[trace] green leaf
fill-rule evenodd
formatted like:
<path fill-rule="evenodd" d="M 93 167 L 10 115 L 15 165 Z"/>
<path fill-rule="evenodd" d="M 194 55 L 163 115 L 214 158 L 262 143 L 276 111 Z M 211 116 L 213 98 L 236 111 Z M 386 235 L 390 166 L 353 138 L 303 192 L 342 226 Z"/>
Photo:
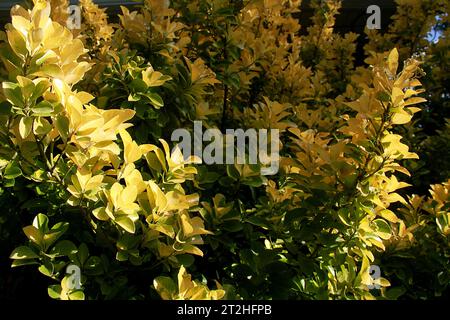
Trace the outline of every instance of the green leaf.
<path fill-rule="evenodd" d="M 9 82 L 3 82 L 2 84 L 3 92 L 8 102 L 9 102 L 14 106 L 21 108 L 25 107 L 24 106 L 24 101 L 23 99 L 21 90 L 18 84 Z"/>
<path fill-rule="evenodd" d="M 92 256 L 87 260 L 85 265 L 84 267 L 86 271 L 86 273 L 88 273 L 91 275 L 99 275 L 103 273 L 102 266 L 102 261 L 99 257 L 95 256 Z"/>
<path fill-rule="evenodd" d="M 8 116 L 11 115 L 12 111 L 12 105 L 11 103 L 7 101 L 4 101 L 0 103 L 0 116 L 4 115 Z"/>
<path fill-rule="evenodd" d="M 66 232 L 69 226 L 69 222 L 60 222 L 56 224 L 49 230 L 49 233 L 46 233 L 43 238 L 45 242 L 47 248 L 48 248 L 60 237 Z"/>
<path fill-rule="evenodd" d="M 267 223 L 263 218 L 254 216 L 247 219 L 246 220 L 250 223 L 257 226 L 261 227 L 265 229 L 269 229 L 269 225 Z"/>
<path fill-rule="evenodd" d="M 338 216 L 342 223 L 347 226 L 351 226 L 351 222 L 349 218 L 349 210 L 345 208 L 341 208 L 338 212 Z"/>
<path fill-rule="evenodd" d="M 145 82 L 143 80 L 139 79 L 135 79 L 129 84 L 129 88 L 133 90 L 133 92 L 144 92 L 147 90 L 147 86 Z"/>
<path fill-rule="evenodd" d="M 10 256 L 10 259 L 32 259 L 39 258 L 39 256 L 30 248 L 26 246 L 21 246 L 13 250 Z"/>
<path fill-rule="evenodd" d="M 67 222 L 58 222 L 49 230 L 52 232 L 58 232 L 62 233 L 66 232 L 69 226 L 69 223 Z"/>
<path fill-rule="evenodd" d="M 39 267 L 38 270 L 44 275 L 48 277 L 52 277 L 54 272 L 54 267 L 52 263 L 51 262 L 47 262 Z"/>
<path fill-rule="evenodd" d="M 157 109 L 158 109 L 164 106 L 164 102 L 161 96 L 156 93 L 150 92 L 148 93 L 144 93 L 140 95 L 147 97 L 153 106 Z"/>
<path fill-rule="evenodd" d="M 234 165 L 227 165 L 226 169 L 227 171 L 227 175 L 230 177 L 234 180 L 239 180 L 240 176 L 239 172 Z"/>
<path fill-rule="evenodd" d="M 68 256 L 72 254 L 76 254 L 78 250 L 74 243 L 68 240 L 63 240 L 55 244 L 50 253 L 56 256 Z"/>
<path fill-rule="evenodd" d="M 9 71 L 9 79 L 14 79 L 17 75 L 21 74 L 22 64 L 23 66 L 23 59 L 22 59 L 15 54 L 8 46 L 1 46 L 0 49 L 0 56 L 2 61 Z"/>
<path fill-rule="evenodd" d="M 21 89 L 21 91 L 24 98 L 25 96 L 25 100 L 30 98 L 35 88 L 35 85 L 31 79 L 25 77 L 19 76 L 17 76 L 17 80 Z"/>
<path fill-rule="evenodd" d="M 284 224 L 287 225 L 291 224 L 294 221 L 299 220 L 303 218 L 307 215 L 307 209 L 305 208 L 297 208 L 292 210 L 291 210 L 286 213 L 284 219 Z"/>
<path fill-rule="evenodd" d="M 38 82 L 35 86 L 35 88 L 32 95 L 30 99 L 31 100 L 34 102 L 44 94 L 44 93 L 51 85 L 49 81 L 45 79 Z"/>
<path fill-rule="evenodd" d="M 53 128 L 53 127 L 48 121 L 48 120 L 43 117 L 39 117 L 35 119 L 34 132 L 36 135 L 41 136 L 47 135 Z"/>
<path fill-rule="evenodd" d="M 155 171 L 159 172 L 163 170 L 163 167 L 159 157 L 154 153 L 152 152 L 150 152 L 145 155 L 145 157 L 149 167 L 150 168 Z M 164 157 L 162 158 L 164 159 Z M 166 160 L 162 160 L 164 161 Z"/>
<path fill-rule="evenodd" d="M 163 300 L 171 300 L 173 295 L 177 292 L 177 287 L 173 280 L 172 279 L 168 277 L 161 276 L 154 279 L 153 284 L 154 287 Z"/>
<path fill-rule="evenodd" d="M 69 299 L 72 300 L 84 300 L 85 298 L 84 292 L 80 290 L 78 290 L 71 292 L 69 295 Z"/>
<path fill-rule="evenodd" d="M 391 288 L 386 291 L 385 295 L 388 299 L 392 300 L 396 300 L 406 292 L 406 290 L 402 287 L 394 287 L 396 288 Z"/>
<path fill-rule="evenodd" d="M 49 116 L 53 113 L 54 109 L 52 104 L 50 102 L 46 101 L 43 101 L 41 102 L 31 109 L 35 116 Z"/>
<path fill-rule="evenodd" d="M 377 99 L 384 102 L 389 102 L 391 98 L 391 96 L 387 93 L 383 91 L 384 92 L 379 92 L 377 95 Z"/>
<path fill-rule="evenodd" d="M 125 234 L 117 241 L 116 245 L 118 249 L 126 251 L 126 250 L 130 250 L 136 246 L 140 242 L 139 238 L 129 234 Z"/>
<path fill-rule="evenodd" d="M 58 115 L 56 119 L 56 123 L 55 124 L 58 131 L 62 139 L 65 141 L 67 140 L 69 133 L 69 119 L 66 117 L 62 115 Z"/>
<path fill-rule="evenodd" d="M 22 175 L 22 171 L 16 162 L 14 161 L 15 162 L 10 162 L 5 169 L 4 173 L 4 177 L 7 179 L 14 179 Z"/>
<path fill-rule="evenodd" d="M 78 259 L 80 263 L 80 265 L 84 265 L 89 256 L 89 250 L 86 244 L 84 243 L 83 243 L 79 246 L 78 251 Z"/>
<path fill-rule="evenodd" d="M 116 256 L 116 260 L 123 262 L 123 261 L 127 261 L 129 256 L 128 255 L 126 252 L 121 251 L 117 251 Z"/>
<path fill-rule="evenodd" d="M 382 219 L 377 219 L 372 222 L 376 225 L 377 229 L 377 230 L 376 234 L 381 238 L 385 240 L 390 239 L 392 230 L 391 229 L 390 225 L 384 220 Z"/>
<path fill-rule="evenodd" d="M 15 186 L 15 179 L 4 179 L 3 184 L 5 188 L 11 188 Z"/>
<path fill-rule="evenodd" d="M 48 288 L 48 295 L 53 299 L 60 299 L 61 292 L 62 290 L 61 285 L 50 285 Z"/>
<path fill-rule="evenodd" d="M 49 229 L 48 226 L 49 219 L 48 218 L 46 215 L 40 213 L 34 218 L 33 222 L 33 226 L 38 229 L 43 233 L 47 233 Z"/>
<path fill-rule="evenodd" d="M 230 221 L 225 221 L 222 225 L 224 229 L 230 232 L 237 232 L 242 230 L 244 226 L 242 222 L 241 221 L 233 220 L 228 220 Z"/>
<path fill-rule="evenodd" d="M 189 267 L 195 262 L 195 258 L 191 255 L 187 254 L 182 254 L 176 256 L 177 261 L 182 265 L 187 268 L 188 267 Z"/>
<path fill-rule="evenodd" d="M 256 177 L 252 177 L 246 178 L 242 180 L 242 184 L 257 188 L 263 185 L 264 183 L 264 178 L 260 176 L 254 176 Z"/>

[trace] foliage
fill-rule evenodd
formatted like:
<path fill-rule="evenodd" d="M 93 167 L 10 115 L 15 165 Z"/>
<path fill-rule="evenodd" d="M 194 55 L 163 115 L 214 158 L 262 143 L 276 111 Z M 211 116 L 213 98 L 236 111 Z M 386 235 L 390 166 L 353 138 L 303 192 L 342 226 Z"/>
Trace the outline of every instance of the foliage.
<path fill-rule="evenodd" d="M 48 296 L 57 299 L 372 299 L 429 298 L 448 294 L 450 279 L 449 256 L 450 223 L 448 165 L 442 158 L 443 170 L 429 179 L 431 197 L 413 194 L 424 190 L 424 168 L 435 163 L 433 152 L 448 145 L 448 122 L 441 125 L 438 139 L 428 135 L 421 107 L 443 115 L 448 105 L 444 61 L 448 62 L 446 13 L 436 22 L 440 7 L 426 0 L 418 1 L 426 10 L 420 10 L 409 1 L 398 1 L 398 11 L 391 29 L 385 34 L 370 33 L 364 65 L 355 67 L 356 34 L 336 35 L 333 28 L 341 1 L 311 1 L 314 14 L 306 35 L 299 35 L 300 25 L 296 17 L 301 1 L 147 0 L 137 8 L 121 7 L 120 24 L 111 25 L 105 12 L 90 0 L 80 0 L 83 18 L 81 31 L 65 28 L 67 1 L 34 0 L 32 10 L 14 6 L 0 48 L 4 70 L 0 100 L 0 203 L 11 202 L 20 204 L 1 214 L 0 239 L 6 242 L 19 224 L 24 234 L 8 242 L 13 267 L 33 265 L 49 279 Z M 280 133 L 280 171 L 274 175 L 261 175 L 262 164 L 203 165 L 195 156 L 184 158 L 180 148 L 167 142 L 175 128 L 193 129 L 193 120 L 202 120 L 205 128 L 220 129 L 222 138 L 226 128 L 278 129 Z M 405 17 L 411 13 L 427 16 L 424 28 L 439 24 L 444 34 L 432 45 L 423 38 L 423 29 L 406 27 Z M 66 267 L 76 265 L 81 271 L 81 286 L 74 288 Z M 371 264 L 381 267 L 382 277 L 374 280 L 370 274 Z"/>

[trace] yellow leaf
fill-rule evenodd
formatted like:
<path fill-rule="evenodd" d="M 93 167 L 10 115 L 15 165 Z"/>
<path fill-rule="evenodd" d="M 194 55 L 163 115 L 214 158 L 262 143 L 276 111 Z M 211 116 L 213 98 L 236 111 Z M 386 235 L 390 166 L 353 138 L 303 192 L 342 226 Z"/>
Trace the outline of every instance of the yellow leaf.
<path fill-rule="evenodd" d="M 371 200 L 374 204 L 381 208 L 386 208 L 386 207 L 382 201 L 380 200 L 378 196 L 374 196 Z"/>
<path fill-rule="evenodd" d="M 124 109 L 122 110 L 110 110 L 102 111 L 102 116 L 104 120 L 104 124 L 103 129 L 106 131 L 111 131 L 115 134 L 131 126 L 132 125 L 123 123 L 131 119 L 132 119 L 135 114 L 135 111 L 128 109 Z"/>
<path fill-rule="evenodd" d="M 64 45 L 60 53 L 61 62 L 63 65 L 66 64 L 71 63 L 76 60 L 83 54 L 86 52 L 86 51 L 82 42 L 80 39 L 75 39 L 70 42 Z"/>
<path fill-rule="evenodd" d="M 412 118 L 412 115 L 406 112 L 402 111 L 401 112 L 397 112 L 393 114 L 391 121 L 392 121 L 392 124 L 396 124 L 400 125 L 401 124 L 405 124 L 410 122 Z"/>
<path fill-rule="evenodd" d="M 180 210 L 188 209 L 189 208 L 189 204 L 186 200 L 186 196 L 178 191 L 170 191 L 164 195 L 167 201 L 165 209 L 165 211 Z"/>
<path fill-rule="evenodd" d="M 91 69 L 91 65 L 87 62 L 83 61 L 84 62 L 76 62 L 70 66 L 67 65 L 62 68 L 65 74 L 64 79 L 67 84 L 72 85 L 77 83 L 84 77 L 85 73 Z"/>
<path fill-rule="evenodd" d="M 30 225 L 30 226 L 25 227 L 24 226 L 23 231 L 28 238 L 33 242 L 39 245 L 42 245 L 43 243 L 43 236 L 41 232 L 35 227 Z"/>
<path fill-rule="evenodd" d="M 87 191 L 95 189 L 99 187 L 102 183 L 104 177 L 102 176 L 104 175 L 97 175 L 93 177 L 92 177 L 86 185 L 85 188 Z"/>
<path fill-rule="evenodd" d="M 170 149 L 168 144 L 165 140 L 161 139 L 159 139 L 160 143 L 162 144 L 165 155 L 166 160 L 169 165 L 170 168 L 171 166 L 171 154 Z"/>
<path fill-rule="evenodd" d="M 129 186 L 128 186 L 123 189 L 120 195 L 120 206 L 118 206 L 122 209 L 126 209 L 128 204 L 135 202 L 137 197 L 137 187 L 133 185 Z"/>
<path fill-rule="evenodd" d="M 418 79 L 414 79 L 412 80 L 411 80 L 409 84 L 411 87 L 422 86 L 422 84 Z"/>
<path fill-rule="evenodd" d="M 182 265 L 180 268 L 178 275 L 178 290 L 180 295 L 182 295 L 194 286 L 191 280 L 191 276 L 187 273 L 185 267 Z"/>
<path fill-rule="evenodd" d="M 379 284 L 383 287 L 387 287 L 391 286 L 390 282 L 386 279 L 382 277 L 378 279 Z"/>
<path fill-rule="evenodd" d="M 143 144 L 145 145 L 140 145 L 139 148 L 142 154 L 144 155 L 148 153 L 149 152 L 155 151 L 158 148 L 154 145 L 150 144 Z"/>
<path fill-rule="evenodd" d="M 365 285 L 371 285 L 372 283 L 372 279 L 369 273 L 370 263 L 367 257 L 363 255 L 363 259 L 360 271 L 358 275 L 358 276 L 361 280 L 361 283 Z"/>
<path fill-rule="evenodd" d="M 131 172 L 126 175 L 124 174 L 125 181 L 127 186 L 135 186 L 137 189 L 137 193 L 140 194 L 144 191 L 146 190 L 146 184 L 143 180 L 141 173 L 138 170 L 134 169 Z"/>
<path fill-rule="evenodd" d="M 127 131 L 125 130 L 121 130 L 120 133 L 124 146 L 124 154 L 125 162 L 126 164 L 133 163 L 137 161 L 142 157 L 142 153 L 141 150 L 135 141 L 133 141 L 131 137 Z"/>
<path fill-rule="evenodd" d="M 157 184 L 150 180 L 148 183 L 149 188 L 147 188 L 147 196 L 149 200 L 150 204 L 152 208 L 158 208 L 158 212 L 163 212 L 165 209 L 167 205 L 167 200 L 165 195 L 162 191 Z"/>
<path fill-rule="evenodd" d="M 418 112 L 422 111 L 422 109 L 417 107 L 409 107 L 407 108 L 406 109 L 407 111 L 413 114 L 414 114 Z"/>
<path fill-rule="evenodd" d="M 390 51 L 388 58 L 388 68 L 392 75 L 395 75 L 397 71 L 398 67 L 398 61 L 399 57 L 398 50 L 395 48 Z"/>
<path fill-rule="evenodd" d="M 161 242 L 159 242 L 158 249 L 159 253 L 161 257 L 167 257 L 173 254 L 174 250 L 172 247 L 165 244 Z"/>
<path fill-rule="evenodd" d="M 83 105 L 86 104 L 87 104 L 92 101 L 95 97 L 88 93 L 83 91 L 76 93 L 76 96 Z"/>
<path fill-rule="evenodd" d="M 383 250 L 384 251 L 385 251 L 385 247 L 381 239 L 377 237 L 378 238 L 369 238 L 368 241 L 377 247 Z"/>
<path fill-rule="evenodd" d="M 400 202 L 404 204 L 408 204 L 407 203 L 403 197 L 396 193 L 391 193 L 386 197 L 386 201 L 390 202 L 388 203 Z"/>
<path fill-rule="evenodd" d="M 120 195 L 123 189 L 123 186 L 118 183 L 114 183 L 109 192 L 112 204 L 116 206 L 119 202 Z"/>
<path fill-rule="evenodd" d="M 187 213 L 185 212 L 180 215 L 182 229 L 185 236 L 188 237 L 192 235 L 194 231 L 194 228 L 192 224 L 191 225 L 191 220 Z"/>
<path fill-rule="evenodd" d="M 81 191 L 85 191 L 86 190 L 86 186 L 88 182 L 91 178 L 92 176 L 91 172 L 84 171 L 77 171 L 76 173 L 76 177 L 78 181 L 81 188 Z"/>
<path fill-rule="evenodd" d="M 211 234 L 213 234 L 212 232 L 204 229 L 204 224 L 203 220 L 199 217 L 195 217 L 191 219 L 191 225 L 193 226 L 194 230 L 193 234 L 191 235 Z"/>
<path fill-rule="evenodd" d="M 196 287 L 195 287 L 190 290 L 189 291 L 187 295 L 188 295 L 190 300 L 206 300 L 208 297 L 208 289 L 203 286 L 198 286 Z"/>
<path fill-rule="evenodd" d="M 406 106 L 415 104 L 422 103 L 427 101 L 427 99 L 419 97 L 412 97 L 414 98 L 409 98 L 411 99 L 406 100 L 404 105 Z"/>
<path fill-rule="evenodd" d="M 399 221 L 398 217 L 390 210 L 384 209 L 386 210 L 381 210 L 378 214 L 382 217 L 391 222 L 396 223 Z"/>
<path fill-rule="evenodd" d="M 154 229 L 170 237 L 171 238 L 175 238 L 175 233 L 174 228 L 170 225 L 162 224 L 156 223 L 158 224 L 153 225 Z"/>
<path fill-rule="evenodd" d="M 203 256 L 203 252 L 197 247 L 193 245 L 189 244 L 184 244 L 182 248 L 182 252 L 191 254 L 201 256 Z"/>
<path fill-rule="evenodd" d="M 213 300 L 220 300 L 224 297 L 226 293 L 225 291 L 220 289 L 221 290 L 214 290 L 210 292 L 211 298 Z"/>
<path fill-rule="evenodd" d="M 133 221 L 129 218 L 125 216 L 122 216 L 118 218 L 114 221 L 118 224 L 125 230 L 130 233 L 134 234 L 135 232 L 135 225 Z"/>
<path fill-rule="evenodd" d="M 391 98 L 394 106 L 398 106 L 403 100 L 404 99 L 404 95 L 403 91 L 399 88 L 398 87 L 394 87 L 392 90 L 392 96 Z"/>
<path fill-rule="evenodd" d="M 99 207 L 101 208 L 97 208 L 92 211 L 93 215 L 99 220 L 104 221 L 110 220 L 108 219 L 110 218 L 106 212 L 105 208 L 103 207 Z"/>
<path fill-rule="evenodd" d="M 26 38 L 30 29 L 31 29 L 31 25 L 30 21 L 22 16 L 16 15 L 11 16 L 13 28 L 14 27 L 16 29 Z"/>
<path fill-rule="evenodd" d="M 164 75 L 158 71 L 154 71 L 152 67 L 147 68 L 143 73 L 142 71 L 143 81 L 148 85 L 146 86 L 153 87 L 162 86 L 165 82 L 170 80 L 173 79 L 169 76 Z"/>

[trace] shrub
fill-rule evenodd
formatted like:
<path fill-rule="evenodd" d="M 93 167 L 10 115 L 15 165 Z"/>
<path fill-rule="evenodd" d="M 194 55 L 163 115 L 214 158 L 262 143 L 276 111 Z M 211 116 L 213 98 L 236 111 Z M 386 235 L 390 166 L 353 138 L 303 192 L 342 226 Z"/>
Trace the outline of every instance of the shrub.
<path fill-rule="evenodd" d="M 424 187 L 414 179 L 422 160 L 429 166 L 434 160 L 426 155 L 421 161 L 413 148 L 423 144 L 422 154 L 438 140 L 415 134 L 424 118 L 418 118 L 421 104 L 436 111 L 447 102 L 443 89 L 434 87 L 446 77 L 436 69 L 447 40 L 446 24 L 438 43 L 427 46 L 421 29 L 414 34 L 421 45 L 408 47 L 409 36 L 400 37 L 406 10 L 427 15 L 428 26 L 435 24 L 439 7 L 424 0 L 425 12 L 401 0 L 393 29 L 383 35 L 369 33 L 366 64 L 355 67 L 356 34 L 339 35 L 333 32 L 334 20 L 340 9 L 340 1 L 311 1 L 315 13 L 307 35 L 299 35 L 300 25 L 295 16 L 301 1 L 166 1 L 146 0 L 135 12 L 123 6 L 119 24 L 109 24 L 105 11 L 89 0 L 82 0 L 82 30 L 70 30 L 65 26 L 67 1 L 36 0 L 29 10 L 15 5 L 0 47 L 5 77 L 2 82 L 0 126 L 1 203 L 18 203 L 2 214 L 0 237 L 10 240 L 12 267 L 33 265 L 49 279 L 48 296 L 57 299 L 364 299 L 429 298 L 448 293 L 450 217 L 449 210 L 449 181 L 445 171 L 431 187 L 431 198 L 400 190 L 409 186 L 421 191 Z M 196 156 L 185 158 L 182 147 L 168 144 L 174 129 L 182 128 L 192 132 L 195 120 L 201 120 L 205 128 L 221 129 L 215 139 L 224 140 L 225 128 L 279 129 L 280 172 L 263 176 L 264 163 L 250 164 L 201 164 Z M 371 277 L 374 264 L 380 268 L 383 276 Z M 80 284 L 68 271 L 80 269 Z M 20 224 L 24 235 L 10 235 Z M 423 68 L 434 70 L 431 76 L 423 76 Z M 399 48 L 385 48 L 390 39 Z M 442 135 L 440 145 L 448 142 L 446 135 Z M 422 49 L 426 55 L 414 55 Z"/>

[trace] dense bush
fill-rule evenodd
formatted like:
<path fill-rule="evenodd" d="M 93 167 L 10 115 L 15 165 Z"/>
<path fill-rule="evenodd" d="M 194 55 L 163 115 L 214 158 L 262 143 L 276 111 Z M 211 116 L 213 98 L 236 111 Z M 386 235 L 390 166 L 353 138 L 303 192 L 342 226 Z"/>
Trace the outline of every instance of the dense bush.
<path fill-rule="evenodd" d="M 147 0 L 137 8 L 123 8 L 117 24 L 109 23 L 105 11 L 89 0 L 81 0 L 82 30 L 66 28 L 68 0 L 35 0 L 28 8 L 16 6 L 11 9 L 11 22 L 1 34 L 2 88 L 0 95 L 0 204 L 0 235 L 3 258 L 10 255 L 13 267 L 36 269 L 50 280 L 39 282 L 53 299 L 372 299 L 431 298 L 449 294 L 450 273 L 449 146 L 448 101 L 448 1 L 397 1 L 399 8 L 387 33 L 369 31 L 364 65 L 355 66 L 356 34 L 341 35 L 332 31 L 341 1 L 312 1 L 313 13 L 312 24 L 302 36 L 299 21 L 293 16 L 301 5 L 299 0 L 232 1 L 228 0 Z M 203 121 L 204 129 L 279 129 L 280 169 L 276 175 L 262 175 L 263 164 L 206 165 L 194 157 L 187 159 L 171 140 L 172 131 L 181 127 L 193 131 L 195 119 Z M 16 292 L 29 290 L 31 276 L 6 270 L 0 284 Z M 67 268 L 74 265 L 81 269 L 81 288 L 73 287 Z M 371 265 L 380 266 L 381 278 L 371 277 Z M 435 42 L 428 39 L 432 27 L 439 36 Z"/>

